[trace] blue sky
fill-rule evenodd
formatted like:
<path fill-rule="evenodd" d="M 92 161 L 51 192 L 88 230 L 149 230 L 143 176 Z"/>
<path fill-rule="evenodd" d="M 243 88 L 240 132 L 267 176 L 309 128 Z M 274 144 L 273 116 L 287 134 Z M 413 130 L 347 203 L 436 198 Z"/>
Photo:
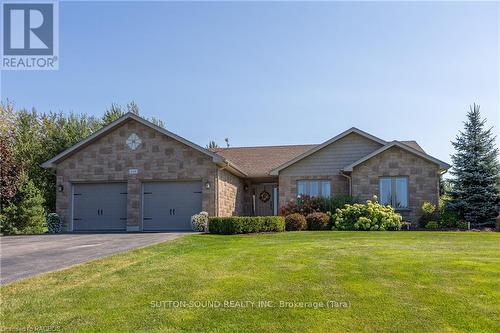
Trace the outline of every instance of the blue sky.
<path fill-rule="evenodd" d="M 70 111 L 100 115 L 113 102 L 123 104 L 133 100 L 140 106 L 142 115 L 162 118 L 168 129 L 202 145 L 213 139 L 222 145 L 227 136 L 233 146 L 314 143 L 319 143 L 353 126 L 385 139 L 415 139 L 431 154 L 448 162 L 452 149 L 450 142 L 461 127 L 469 104 L 479 103 L 490 125 L 500 128 L 500 53 L 500 3 L 401 3 L 351 3 L 341 2 L 319 3 L 262 3 L 74 2 L 60 2 L 60 69 L 56 71 L 2 72 L 1 95 L 15 102 L 17 107 L 35 107 L 41 111 Z"/>

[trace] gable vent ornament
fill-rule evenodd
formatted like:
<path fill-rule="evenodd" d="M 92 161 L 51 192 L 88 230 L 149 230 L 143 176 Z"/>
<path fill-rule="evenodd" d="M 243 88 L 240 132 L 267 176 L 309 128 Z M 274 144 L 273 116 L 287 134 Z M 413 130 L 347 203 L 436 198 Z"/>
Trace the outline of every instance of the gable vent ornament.
<path fill-rule="evenodd" d="M 130 149 L 135 150 L 139 147 L 142 142 L 142 141 L 137 134 L 133 133 L 127 138 L 126 143 L 129 147 Z"/>
<path fill-rule="evenodd" d="M 264 203 L 269 201 L 271 197 L 270 193 L 264 190 L 260 193 L 259 198 L 263 203 L 264 201 Z"/>

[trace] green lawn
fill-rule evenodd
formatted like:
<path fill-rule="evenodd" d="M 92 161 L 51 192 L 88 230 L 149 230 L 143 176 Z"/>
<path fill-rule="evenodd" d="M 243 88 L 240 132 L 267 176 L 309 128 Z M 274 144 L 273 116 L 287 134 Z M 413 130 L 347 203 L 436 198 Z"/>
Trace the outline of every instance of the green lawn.
<path fill-rule="evenodd" d="M 142 332 L 397 332 L 500 332 L 500 233 L 420 232 L 329 232 L 292 232 L 273 234 L 226 236 L 210 235 L 195 235 L 105 258 L 59 271 L 16 282 L 2 287 L 0 331 L 41 327 L 63 331 Z M 280 301 L 299 302 L 322 302 L 326 306 L 328 301 L 346 302 L 347 307 L 301 308 L 280 307 Z M 169 307 L 167 301 L 212 301 L 212 307 Z M 231 308 L 224 305 L 224 301 L 256 302 L 253 306 Z M 273 307 L 258 307 L 257 301 L 272 301 Z"/>

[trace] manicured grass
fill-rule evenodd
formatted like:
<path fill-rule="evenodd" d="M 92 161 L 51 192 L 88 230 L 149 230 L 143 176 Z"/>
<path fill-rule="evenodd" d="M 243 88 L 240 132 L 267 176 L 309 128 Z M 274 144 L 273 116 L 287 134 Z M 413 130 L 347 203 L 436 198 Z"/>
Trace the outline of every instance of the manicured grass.
<path fill-rule="evenodd" d="M 62 331 L 143 332 L 450 332 L 500 332 L 500 233 L 404 232 L 335 232 L 327 231 L 233 236 L 195 235 L 121 254 L 10 284 L 1 288 L 2 298 L 1 329 L 47 326 L 52 325 Z M 330 300 L 348 302 L 347 308 L 279 308 L 279 301 L 326 302 Z M 220 301 L 221 307 L 189 308 L 151 307 L 153 301 L 187 301 Z M 246 307 L 222 308 L 224 301 L 273 301 L 273 308 Z"/>

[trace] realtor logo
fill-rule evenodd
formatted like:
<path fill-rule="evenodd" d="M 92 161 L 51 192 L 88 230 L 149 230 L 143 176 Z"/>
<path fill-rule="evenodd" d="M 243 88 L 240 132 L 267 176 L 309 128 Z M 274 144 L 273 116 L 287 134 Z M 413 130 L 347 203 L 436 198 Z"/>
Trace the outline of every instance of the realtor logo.
<path fill-rule="evenodd" d="M 2 2 L 2 11 L 1 15 L 3 23 L 2 26 L 2 55 L 1 68 L 4 70 L 53 70 L 58 69 L 58 3 L 55 1 L 42 1 L 32 2 L 26 1 L 8 2 Z"/>

